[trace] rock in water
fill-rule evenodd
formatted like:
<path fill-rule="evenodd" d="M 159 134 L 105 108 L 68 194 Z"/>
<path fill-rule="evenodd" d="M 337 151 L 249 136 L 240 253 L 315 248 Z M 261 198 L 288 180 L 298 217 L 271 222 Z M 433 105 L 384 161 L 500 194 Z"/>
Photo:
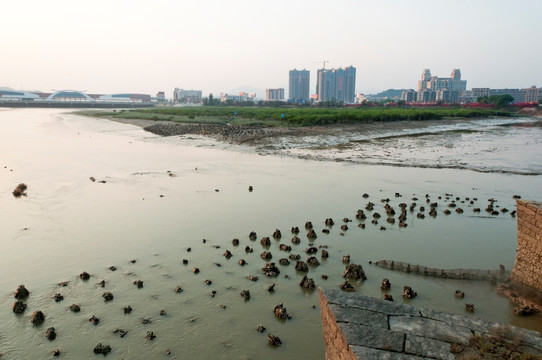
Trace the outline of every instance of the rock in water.
<path fill-rule="evenodd" d="M 281 303 L 274 307 L 274 316 L 280 319 L 291 319 L 292 315 L 288 314 L 286 309 L 283 305 L 283 303 Z"/>
<path fill-rule="evenodd" d="M 87 272 L 84 272 L 80 274 L 80 278 L 83 280 L 87 280 L 91 277 L 90 276 Z"/>
<path fill-rule="evenodd" d="M 270 345 L 277 346 L 277 347 L 281 345 L 282 343 L 279 337 L 272 335 L 274 334 L 269 333 L 268 336 L 268 341 Z"/>
<path fill-rule="evenodd" d="M 46 337 L 47 339 L 52 341 L 53 340 L 56 338 L 56 332 L 54 327 L 51 327 L 47 329 L 46 333 Z"/>
<path fill-rule="evenodd" d="M 29 292 L 25 287 L 24 285 L 19 285 L 15 292 L 14 298 L 15 296 L 15 298 L 20 300 L 25 298 L 29 296 Z"/>
<path fill-rule="evenodd" d="M 26 194 L 25 192 L 27 188 L 27 185 L 23 183 L 20 183 L 15 189 L 12 193 L 14 197 L 26 196 Z"/>
<path fill-rule="evenodd" d="M 350 284 L 348 280 L 345 281 L 339 285 L 340 289 L 344 291 L 351 292 L 355 291 L 355 290 L 351 284 Z"/>
<path fill-rule="evenodd" d="M 104 356 L 108 354 L 108 353 L 112 351 L 111 347 L 109 345 L 105 345 L 105 346 L 100 343 L 98 344 L 97 344 L 93 351 L 94 351 L 95 354 L 103 354 Z"/>
<path fill-rule="evenodd" d="M 14 313 L 18 314 L 22 314 L 25 310 L 27 306 L 26 304 L 19 300 L 17 300 L 13 305 L 12 309 Z"/>
<path fill-rule="evenodd" d="M 305 275 L 299 285 L 304 288 L 305 288 L 309 290 L 314 290 L 315 288 L 315 283 L 313 279 L 311 278 L 309 278 Z"/>
<path fill-rule="evenodd" d="M 390 279 L 384 278 L 382 281 L 381 285 L 381 289 L 384 290 L 390 289 L 391 285 L 390 281 L 388 280 Z"/>
<path fill-rule="evenodd" d="M 37 310 L 39 311 L 35 311 L 32 316 L 31 321 L 32 324 L 37 325 L 41 324 L 45 320 L 45 316 L 42 311 Z"/>
<path fill-rule="evenodd" d="M 266 263 L 266 265 L 261 269 L 263 273 L 267 276 L 274 277 L 278 276 L 280 274 L 280 270 L 278 268 L 275 264 L 276 263 L 270 262 L 272 263 Z"/>
<path fill-rule="evenodd" d="M 298 260 L 297 259 L 295 268 L 297 271 L 304 272 L 308 272 L 308 265 L 304 262 L 300 260 Z"/>
<path fill-rule="evenodd" d="M 356 280 L 366 280 L 366 276 L 363 269 L 361 265 L 355 264 L 348 264 L 350 265 L 346 266 L 345 270 L 342 275 L 344 278 Z"/>
<path fill-rule="evenodd" d="M 403 295 L 401 295 L 405 298 L 413 298 L 417 296 L 417 293 L 409 286 L 404 286 L 403 291 Z"/>
<path fill-rule="evenodd" d="M 243 290 L 240 295 L 243 297 L 244 297 L 245 300 L 249 300 L 250 298 L 250 291 L 248 290 Z"/>
<path fill-rule="evenodd" d="M 104 301 L 109 301 L 113 300 L 114 297 L 112 293 L 110 292 L 105 292 L 102 296 L 104 299 Z"/>

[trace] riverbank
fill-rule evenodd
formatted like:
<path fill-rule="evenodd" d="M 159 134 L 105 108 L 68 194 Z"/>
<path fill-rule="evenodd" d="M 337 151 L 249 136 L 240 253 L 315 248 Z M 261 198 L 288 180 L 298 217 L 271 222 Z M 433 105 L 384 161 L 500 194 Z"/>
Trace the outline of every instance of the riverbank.
<path fill-rule="evenodd" d="M 261 155 L 273 155 L 320 161 L 338 161 L 359 164 L 427 168 L 445 168 L 464 169 L 482 172 L 498 172 L 527 175 L 542 175 L 542 168 L 537 161 L 538 153 L 537 146 L 541 146 L 542 121 L 537 117 L 470 119 L 456 119 L 354 123 L 299 127 L 238 126 L 219 124 L 194 124 L 138 119 L 111 118 L 112 121 L 135 125 L 160 136 L 181 137 L 180 141 L 189 142 L 190 135 L 199 135 L 201 145 L 205 136 L 223 144 L 240 144 L 249 146 L 251 150 Z M 524 141 L 516 141 L 521 136 Z"/>
<path fill-rule="evenodd" d="M 384 108 L 362 107 L 348 107 L 332 108 L 310 107 L 306 108 L 288 107 L 284 108 L 260 107 L 201 106 L 191 107 L 157 107 L 150 109 L 141 109 L 113 111 L 83 111 L 78 114 L 97 117 L 121 119 L 135 119 L 161 121 L 170 121 L 180 123 L 215 124 L 238 126 L 249 126 L 254 125 L 272 127 L 300 127 L 339 124 L 346 124 L 380 122 L 429 120 L 480 118 L 486 118 L 494 116 L 506 117 L 517 116 L 516 112 L 511 110 L 478 108 L 448 107 L 421 108 L 415 107 L 388 107 Z"/>

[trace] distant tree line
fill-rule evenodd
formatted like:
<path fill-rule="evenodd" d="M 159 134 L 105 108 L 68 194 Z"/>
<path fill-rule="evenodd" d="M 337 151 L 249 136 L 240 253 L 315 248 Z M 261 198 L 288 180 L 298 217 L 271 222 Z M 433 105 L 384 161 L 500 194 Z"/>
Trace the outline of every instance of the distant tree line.
<path fill-rule="evenodd" d="M 482 96 L 477 98 L 477 102 L 481 104 L 488 104 L 492 105 L 496 107 L 505 107 L 511 104 L 514 100 L 512 96 L 508 94 L 507 94 L 502 95 Z"/>

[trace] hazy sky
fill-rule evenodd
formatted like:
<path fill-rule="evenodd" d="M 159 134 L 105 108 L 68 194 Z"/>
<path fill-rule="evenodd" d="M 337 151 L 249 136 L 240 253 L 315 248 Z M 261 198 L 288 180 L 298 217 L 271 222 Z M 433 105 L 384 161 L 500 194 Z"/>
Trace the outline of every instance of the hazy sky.
<path fill-rule="evenodd" d="M 453 68 L 460 68 L 468 87 L 516 87 L 542 86 L 542 0 L 336 0 L 332 1 L 262 0 L 152 0 L 98 0 L 88 1 L 66 0 L 0 0 L 0 85 L 29 90 L 74 89 L 97 93 L 138 92 L 153 94 L 162 89 L 170 98 L 174 88 L 201 89 L 204 94 L 226 92 L 238 87 L 249 86 L 261 89 L 283 87 L 288 91 L 288 70 L 305 68 L 311 71 L 311 93 L 316 86 L 316 71 L 326 59 L 328 67 L 356 66 L 357 70 L 356 92 L 370 93 L 391 88 L 415 88 L 423 68 L 430 68 L 433 75 L 448 77 Z"/>

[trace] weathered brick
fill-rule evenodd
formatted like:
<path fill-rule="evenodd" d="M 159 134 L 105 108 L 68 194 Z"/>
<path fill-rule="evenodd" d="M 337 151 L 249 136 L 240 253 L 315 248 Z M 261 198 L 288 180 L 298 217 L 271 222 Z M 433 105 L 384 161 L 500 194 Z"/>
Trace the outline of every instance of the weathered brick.
<path fill-rule="evenodd" d="M 534 210 L 528 207 L 524 207 L 521 212 L 524 217 L 528 219 L 535 218 L 536 212 L 536 210 Z"/>

